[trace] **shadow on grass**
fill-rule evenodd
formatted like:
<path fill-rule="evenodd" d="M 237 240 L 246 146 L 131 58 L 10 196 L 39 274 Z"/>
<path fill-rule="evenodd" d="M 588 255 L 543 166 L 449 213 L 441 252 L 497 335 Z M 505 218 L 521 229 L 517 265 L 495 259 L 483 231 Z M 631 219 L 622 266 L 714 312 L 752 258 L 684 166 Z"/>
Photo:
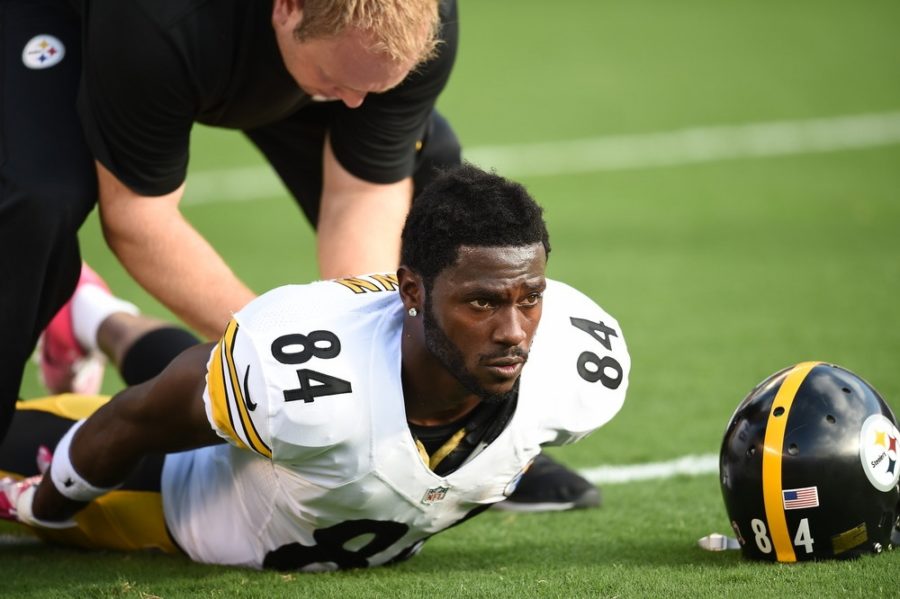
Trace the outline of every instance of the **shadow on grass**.
<path fill-rule="evenodd" d="M 514 564 L 519 568 L 538 570 L 563 567 L 593 567 L 606 564 L 641 567 L 664 567 L 697 566 L 717 568 L 730 568 L 741 563 L 742 559 L 738 551 L 718 552 L 709 552 L 689 543 L 648 539 L 635 539 L 626 544 L 619 542 L 610 547 L 591 539 L 569 540 L 562 542 L 548 538 L 543 540 L 533 539 L 527 542 L 497 545 L 483 544 L 475 547 L 461 548 L 433 543 L 426 545 L 421 554 L 403 566 L 411 571 L 421 572 L 457 570 L 469 572 L 480 570 L 489 571 L 506 564 Z"/>

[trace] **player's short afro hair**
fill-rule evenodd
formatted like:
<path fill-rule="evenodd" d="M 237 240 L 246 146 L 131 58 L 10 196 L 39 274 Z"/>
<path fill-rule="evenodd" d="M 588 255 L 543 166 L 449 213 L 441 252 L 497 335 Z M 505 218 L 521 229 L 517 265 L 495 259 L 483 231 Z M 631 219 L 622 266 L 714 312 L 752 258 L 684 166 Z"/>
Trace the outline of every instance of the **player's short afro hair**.
<path fill-rule="evenodd" d="M 548 258 L 550 251 L 549 237 L 541 208 L 522 185 L 469 164 L 464 164 L 441 172 L 422 191 L 413 203 L 402 233 L 401 263 L 422 276 L 429 289 L 440 272 L 455 263 L 461 246 L 487 247 L 521 246 L 542 243 Z"/>

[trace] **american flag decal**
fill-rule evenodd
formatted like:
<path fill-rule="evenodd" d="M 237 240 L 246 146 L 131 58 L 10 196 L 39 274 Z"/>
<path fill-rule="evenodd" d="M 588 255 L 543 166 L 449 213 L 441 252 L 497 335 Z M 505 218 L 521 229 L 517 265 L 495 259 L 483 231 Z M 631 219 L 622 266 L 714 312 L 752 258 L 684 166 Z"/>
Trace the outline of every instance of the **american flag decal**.
<path fill-rule="evenodd" d="M 783 504 L 785 510 L 813 508 L 819 506 L 819 502 L 817 486 L 803 488 L 783 490 Z"/>

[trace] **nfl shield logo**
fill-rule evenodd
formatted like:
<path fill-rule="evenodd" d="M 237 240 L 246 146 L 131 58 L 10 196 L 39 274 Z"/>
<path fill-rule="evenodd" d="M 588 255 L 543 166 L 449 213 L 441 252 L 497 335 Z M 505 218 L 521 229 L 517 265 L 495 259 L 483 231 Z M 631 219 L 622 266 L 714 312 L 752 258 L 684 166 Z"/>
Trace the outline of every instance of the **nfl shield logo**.
<path fill-rule="evenodd" d="M 440 486 L 439 487 L 431 488 L 426 491 L 421 501 L 424 504 L 429 505 L 435 503 L 444 499 L 450 487 Z"/>

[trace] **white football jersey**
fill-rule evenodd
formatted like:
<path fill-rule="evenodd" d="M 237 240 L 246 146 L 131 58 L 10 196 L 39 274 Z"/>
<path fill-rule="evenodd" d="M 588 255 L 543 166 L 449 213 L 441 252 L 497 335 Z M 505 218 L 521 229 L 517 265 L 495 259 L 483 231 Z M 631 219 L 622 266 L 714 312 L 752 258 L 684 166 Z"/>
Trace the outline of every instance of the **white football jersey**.
<path fill-rule="evenodd" d="M 205 399 L 210 424 L 229 443 L 172 455 L 165 460 L 162 492 L 167 525 L 178 543 L 194 561 L 222 564 L 312 570 L 381 565 L 413 555 L 427 538 L 508 497 L 542 445 L 575 442 L 610 420 L 623 406 L 631 362 L 618 323 L 592 300 L 565 284 L 548 280 L 541 321 L 521 378 L 517 408 L 504 430 L 492 443 L 449 475 L 438 476 L 423 462 L 407 423 L 402 392 L 400 343 L 404 314 L 394 275 L 369 275 L 362 277 L 279 288 L 260 297 L 236 314 L 210 358 Z"/>

